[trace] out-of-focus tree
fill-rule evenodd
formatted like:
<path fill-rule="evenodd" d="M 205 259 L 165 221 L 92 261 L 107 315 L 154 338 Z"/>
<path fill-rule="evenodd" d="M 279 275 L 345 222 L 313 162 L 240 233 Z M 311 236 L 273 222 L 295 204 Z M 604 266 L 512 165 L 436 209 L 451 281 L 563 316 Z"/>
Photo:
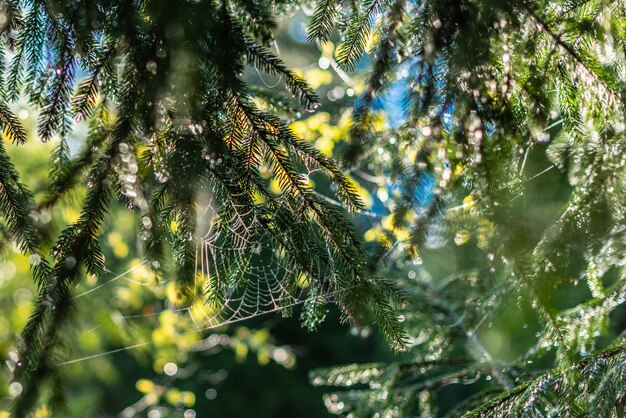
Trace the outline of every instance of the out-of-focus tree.
<path fill-rule="evenodd" d="M 349 142 L 342 157 L 372 193 L 375 224 L 364 235 L 375 255 L 370 262 L 404 288 L 410 302 L 398 313 L 412 339 L 408 354 L 393 363 L 352 364 L 313 372 L 313 384 L 348 388 L 326 395 L 329 411 L 351 417 L 438 416 L 623 416 L 625 347 L 623 333 L 626 233 L 626 142 L 624 138 L 624 6 L 622 2 L 570 1 L 356 1 L 345 11 L 333 0 L 318 2 L 310 25 L 310 37 L 322 43 L 332 38 L 336 22 L 342 37 L 333 57 L 344 70 L 354 69 L 368 50 L 371 67 L 363 77 L 367 86 L 355 101 Z M 400 115 L 384 132 L 374 132 L 371 125 L 379 113 Z"/>

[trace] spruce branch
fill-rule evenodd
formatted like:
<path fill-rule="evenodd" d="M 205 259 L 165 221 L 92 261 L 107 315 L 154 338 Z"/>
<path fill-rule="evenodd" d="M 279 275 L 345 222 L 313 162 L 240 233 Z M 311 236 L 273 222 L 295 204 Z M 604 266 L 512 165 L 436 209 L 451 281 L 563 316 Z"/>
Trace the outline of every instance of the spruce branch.
<path fill-rule="evenodd" d="M 25 143 L 27 138 L 26 132 L 17 118 L 9 108 L 5 104 L 0 104 L 0 128 L 7 138 L 14 142 L 21 144 Z"/>
<path fill-rule="evenodd" d="M 325 42 L 329 40 L 333 30 L 335 22 L 339 14 L 339 8 L 340 2 L 337 0 L 319 0 L 316 5 L 314 12 L 309 25 L 308 34 L 308 41 L 310 42 L 315 41 L 319 43 Z"/>
<path fill-rule="evenodd" d="M 462 416 L 466 418 L 503 416 L 508 413 L 515 413 L 521 416 L 530 415 L 541 406 L 554 411 L 563 411 L 576 406 L 568 403 L 572 401 L 572 396 L 561 396 L 569 390 L 579 391 L 576 396 L 587 399 L 601 399 L 602 388 L 594 385 L 597 381 L 605 376 L 617 377 L 610 372 L 614 370 L 619 370 L 624 359 L 624 345 L 616 345 L 586 358 L 568 367 L 548 372 L 531 381 L 519 385 L 482 406 Z M 610 405 L 601 401 L 602 406 L 598 405 L 598 412 L 605 414 L 618 410 L 620 405 Z M 577 380 L 568 384 L 566 375 L 570 375 L 572 371 L 576 372 Z M 548 394 L 554 394 L 555 398 L 548 398 Z"/>
<path fill-rule="evenodd" d="M 306 109 L 315 109 L 319 104 L 319 99 L 315 93 L 302 78 L 286 67 L 281 59 L 266 48 L 255 44 L 248 39 L 246 43 L 247 51 L 247 60 L 249 64 L 259 68 L 270 74 L 284 77 L 285 84 L 294 97 L 298 99 Z"/>
<path fill-rule="evenodd" d="M 353 70 L 357 62 L 364 50 L 372 28 L 375 18 L 384 8 L 387 4 L 386 0 L 367 0 L 362 3 L 357 2 L 358 11 L 349 20 L 344 40 L 337 49 L 337 54 L 338 62 L 343 65 L 348 69 Z"/>
<path fill-rule="evenodd" d="M 53 247 L 53 265 L 45 278 L 45 286 L 41 287 L 37 304 L 21 334 L 19 356 L 23 364 L 14 377 L 23 387 L 22 394 L 13 402 L 12 411 L 18 416 L 25 416 L 38 398 L 43 384 L 54 373 L 53 360 L 59 341 L 59 334 L 63 326 L 69 320 L 73 307 L 71 300 L 71 290 L 81 274 L 83 265 L 88 274 L 99 276 L 104 268 L 104 261 L 98 240 L 100 231 L 113 195 L 110 178 L 113 173 L 113 161 L 132 131 L 131 119 L 134 107 L 135 92 L 127 85 L 123 97 L 122 110 L 125 117 L 118 119 L 106 150 L 91 167 L 87 185 L 88 190 L 79 219 L 75 223 L 64 230 L 57 242 Z"/>

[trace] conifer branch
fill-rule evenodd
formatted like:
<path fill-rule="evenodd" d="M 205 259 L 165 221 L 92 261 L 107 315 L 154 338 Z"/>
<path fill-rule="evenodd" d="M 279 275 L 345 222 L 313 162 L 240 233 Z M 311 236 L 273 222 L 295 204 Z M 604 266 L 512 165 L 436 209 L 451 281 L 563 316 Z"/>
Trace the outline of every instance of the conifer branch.
<path fill-rule="evenodd" d="M 27 138 L 26 133 L 24 129 L 19 121 L 8 107 L 4 104 L 0 104 L 0 128 L 6 137 L 12 141 L 21 144 L 25 143 Z"/>
<path fill-rule="evenodd" d="M 356 3 L 359 8 L 358 12 L 354 14 L 348 24 L 345 39 L 338 48 L 337 53 L 338 62 L 351 70 L 355 68 L 357 62 L 364 50 L 368 39 L 371 33 L 371 29 L 375 18 L 384 8 L 387 4 L 386 0 L 367 0 L 363 3 Z"/>
<path fill-rule="evenodd" d="M 308 41 L 310 42 L 315 41 L 321 43 L 329 40 L 333 30 L 336 18 L 339 14 L 339 0 L 318 0 L 314 13 L 309 24 Z"/>
<path fill-rule="evenodd" d="M 574 59 L 576 63 L 580 66 L 598 81 L 607 92 L 618 101 L 623 103 L 622 93 L 617 83 L 608 73 L 601 71 L 600 67 L 593 57 L 585 57 L 562 39 L 562 37 L 549 27 L 547 23 L 527 4 L 522 1 L 522 7 L 552 39 L 556 45 L 563 49 L 566 53 Z"/>
<path fill-rule="evenodd" d="M 286 85 L 291 92 L 293 96 L 298 98 L 298 99 L 306 109 L 315 109 L 319 104 L 319 99 L 315 93 L 302 78 L 297 75 L 292 71 L 288 70 L 280 58 L 275 55 L 268 49 L 264 47 L 255 45 L 254 43 L 248 40 L 246 44 L 248 52 L 247 56 L 247 60 L 249 64 L 260 68 L 269 74 L 282 76 Z"/>
<path fill-rule="evenodd" d="M 104 261 L 98 240 L 100 231 L 113 195 L 109 177 L 113 174 L 113 163 L 122 143 L 128 139 L 132 129 L 131 119 L 134 107 L 134 92 L 128 87 L 124 90 L 122 110 L 126 116 L 118 120 L 106 150 L 91 167 L 87 185 L 88 190 L 79 219 L 75 223 L 64 230 L 54 247 L 53 254 L 54 263 L 45 279 L 45 285 L 40 290 L 37 306 L 31 315 L 21 335 L 19 356 L 23 366 L 15 373 L 15 379 L 23 386 L 23 391 L 12 406 L 12 412 L 18 416 L 25 416 L 39 396 L 43 384 L 54 373 L 52 361 L 59 342 L 59 334 L 62 327 L 69 319 L 73 308 L 71 301 L 71 290 L 80 276 L 82 266 L 90 274 L 99 276 L 104 268 Z"/>

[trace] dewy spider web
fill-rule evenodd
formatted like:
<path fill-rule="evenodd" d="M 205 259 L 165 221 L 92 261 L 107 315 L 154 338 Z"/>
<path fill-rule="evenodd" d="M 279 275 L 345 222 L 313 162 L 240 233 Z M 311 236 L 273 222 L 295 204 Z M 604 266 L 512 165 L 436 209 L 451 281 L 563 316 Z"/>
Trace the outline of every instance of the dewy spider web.
<path fill-rule="evenodd" d="M 281 231 L 270 236 L 263 224 L 258 211 L 247 205 L 236 205 L 236 196 L 228 199 L 220 208 L 212 194 L 206 209 L 200 219 L 205 222 L 207 231 L 202 238 L 197 257 L 196 265 L 198 269 L 196 278 L 201 288 L 207 290 L 202 296 L 208 301 L 204 305 L 194 304 L 190 313 L 198 325 L 216 325 L 249 318 L 294 306 L 304 301 L 309 295 L 309 287 L 320 283 L 303 272 L 302 266 L 294 265 L 287 259 L 283 246 L 277 240 L 277 235 L 285 235 L 290 231 Z M 320 259 L 311 256 L 306 271 L 331 273 L 325 267 L 318 264 Z M 280 214 L 275 213 L 271 215 L 279 221 Z M 280 222 L 282 226 L 288 222 Z"/>
<path fill-rule="evenodd" d="M 332 303 L 336 291 L 324 290 L 297 266 L 290 265 L 279 245 L 263 229 L 255 209 L 243 205 L 239 206 L 230 201 L 233 216 L 227 223 L 219 217 L 220 209 L 214 196 L 209 196 L 206 208 L 200 216 L 200 227 L 208 231 L 201 237 L 196 256 L 196 291 L 188 307 L 171 309 L 176 312 L 189 315 L 196 328 L 183 334 L 214 329 L 218 327 L 247 320 L 274 312 L 281 312 L 285 315 L 290 314 L 293 308 L 303 303 L 310 297 L 316 298 L 322 303 Z M 152 344 L 151 340 L 63 362 L 58 365 L 71 364 Z M 77 295 L 73 299 L 80 298 L 120 279 L 135 281 L 125 276 L 148 263 L 144 261 L 134 267 L 106 282 Z M 311 257 L 309 271 L 328 271 L 328 266 L 319 266 L 319 258 Z M 146 314 L 124 315 L 119 318 L 126 320 L 158 316 L 160 312 Z M 166 284 L 166 279 L 159 284 Z"/>

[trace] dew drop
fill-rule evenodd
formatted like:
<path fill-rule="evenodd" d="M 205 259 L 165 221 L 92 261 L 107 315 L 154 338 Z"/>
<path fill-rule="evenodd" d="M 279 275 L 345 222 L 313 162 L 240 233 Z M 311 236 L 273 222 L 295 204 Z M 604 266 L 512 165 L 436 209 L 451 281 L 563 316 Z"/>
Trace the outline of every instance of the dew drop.
<path fill-rule="evenodd" d="M 34 254 L 30 256 L 30 265 L 32 266 L 36 266 L 40 264 L 41 262 L 41 256 L 38 254 Z"/>
<path fill-rule="evenodd" d="M 217 396 L 217 392 L 215 389 L 211 388 L 206 391 L 205 396 L 208 400 L 214 400 Z"/>
<path fill-rule="evenodd" d="M 147 229 L 150 229 L 152 226 L 152 221 L 149 216 L 145 216 L 142 218 L 142 222 L 143 226 Z"/>
<path fill-rule="evenodd" d="M 467 243 L 470 237 L 469 233 L 466 231 L 459 231 L 456 235 L 454 240 L 456 245 L 460 246 L 463 245 Z"/>
<path fill-rule="evenodd" d="M 75 257 L 69 256 L 65 261 L 65 266 L 67 269 L 71 269 L 76 266 L 77 261 Z"/>
<path fill-rule="evenodd" d="M 154 74 L 156 74 L 157 70 L 157 63 L 154 61 L 148 61 L 146 64 L 146 70 L 151 73 Z"/>
<path fill-rule="evenodd" d="M 12 382 L 9 386 L 8 391 L 10 396 L 15 397 L 19 396 L 22 393 L 23 389 L 21 383 L 17 382 Z"/>
<path fill-rule="evenodd" d="M 163 369 L 165 374 L 169 376 L 174 376 L 178 371 L 178 367 L 175 363 L 171 362 L 168 362 L 164 367 Z"/>
<path fill-rule="evenodd" d="M 190 131 L 193 135 L 198 135 L 202 134 L 203 130 L 203 129 L 202 125 L 193 123 L 192 123 L 188 125 L 188 127 Z"/>

